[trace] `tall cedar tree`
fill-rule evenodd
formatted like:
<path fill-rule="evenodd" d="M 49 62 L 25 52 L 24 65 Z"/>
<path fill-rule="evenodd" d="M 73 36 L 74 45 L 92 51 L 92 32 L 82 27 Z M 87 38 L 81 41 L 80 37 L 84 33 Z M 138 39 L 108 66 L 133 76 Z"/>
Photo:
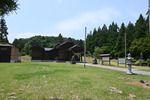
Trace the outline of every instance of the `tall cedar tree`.
<path fill-rule="evenodd" d="M 150 38 L 149 25 L 149 16 L 148 16 L 144 23 L 146 35 L 146 37 L 150 39 Z"/>
<path fill-rule="evenodd" d="M 110 51 L 113 51 L 114 49 L 114 45 L 116 44 L 118 36 L 118 28 L 119 30 L 117 23 L 116 25 L 113 21 L 112 23 L 109 27 L 108 34 L 108 41 L 109 45 L 108 43 Z"/>
<path fill-rule="evenodd" d="M 103 38 L 102 30 L 99 26 L 98 28 L 98 45 L 96 46 L 101 47 L 103 44 L 103 39 L 102 36 Z"/>
<path fill-rule="evenodd" d="M 4 17 L 2 17 L 0 21 L 0 41 L 4 41 L 8 42 L 8 37 L 7 39 L 8 31 L 7 33 L 8 27 L 7 29 L 6 23 Z"/>
<path fill-rule="evenodd" d="M 115 46 L 116 50 L 116 56 L 120 57 L 124 57 L 125 45 L 125 30 L 126 28 L 124 23 L 122 23 L 121 28 L 120 27 L 118 38 L 116 44 L 116 48 Z"/>
<path fill-rule="evenodd" d="M 101 30 L 103 37 L 101 37 L 102 39 L 102 44 L 101 42 L 102 46 L 106 46 L 108 44 L 107 39 L 108 41 L 108 30 L 106 25 L 104 24 L 103 28 L 102 26 L 102 32 Z"/>
<path fill-rule="evenodd" d="M 92 42 L 93 35 L 91 31 L 87 36 L 86 41 L 86 45 L 87 51 L 90 51 L 90 53 L 94 52 L 94 50 Z"/>
<path fill-rule="evenodd" d="M 99 38 L 98 33 L 96 29 L 96 27 L 93 32 L 92 43 L 92 47 L 94 51 L 95 47 L 99 46 L 98 45 L 98 36 Z M 93 50 L 92 54 L 94 52 Z"/>
<path fill-rule="evenodd" d="M 140 16 L 138 20 L 136 21 L 135 26 L 135 31 L 134 38 L 136 39 L 145 37 L 146 33 L 145 23 L 144 25 L 145 20 L 142 15 L 141 13 Z"/>
<path fill-rule="evenodd" d="M 18 0 L 0 0 L 0 16 L 4 16 L 6 13 L 8 16 L 9 13 L 18 9 L 18 3 L 17 5 Z"/>
<path fill-rule="evenodd" d="M 129 53 L 129 48 L 131 45 L 131 43 L 134 39 L 134 35 L 135 31 L 133 23 L 129 22 L 128 26 L 127 24 L 126 33 L 126 45 L 127 53 Z"/>

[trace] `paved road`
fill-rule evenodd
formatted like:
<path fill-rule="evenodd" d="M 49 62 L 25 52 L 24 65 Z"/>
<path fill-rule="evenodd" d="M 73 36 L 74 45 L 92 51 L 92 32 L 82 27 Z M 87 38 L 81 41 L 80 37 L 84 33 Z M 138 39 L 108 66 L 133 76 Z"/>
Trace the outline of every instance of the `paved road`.
<path fill-rule="evenodd" d="M 94 64 L 86 63 L 86 65 L 91 66 L 102 68 L 113 70 L 124 72 L 127 72 L 129 70 L 126 68 L 121 68 L 109 66 L 102 65 Z M 132 72 L 137 74 L 150 76 L 150 72 L 142 71 L 140 71 L 140 69 L 135 68 L 137 69 L 133 68 L 135 69 L 132 69 Z M 78 63 L 76 64 L 84 65 L 84 63 Z"/>

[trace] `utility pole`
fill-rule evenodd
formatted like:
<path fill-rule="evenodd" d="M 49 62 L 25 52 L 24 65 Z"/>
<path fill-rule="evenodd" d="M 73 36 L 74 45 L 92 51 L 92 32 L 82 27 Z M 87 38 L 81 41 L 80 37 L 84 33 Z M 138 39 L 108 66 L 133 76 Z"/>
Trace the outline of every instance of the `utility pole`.
<path fill-rule="evenodd" d="M 148 0 L 148 10 L 146 14 L 147 15 L 149 16 L 149 35 L 150 33 L 150 0 Z"/>
<path fill-rule="evenodd" d="M 125 33 L 125 68 L 126 66 L 126 31 Z"/>
<path fill-rule="evenodd" d="M 85 38 L 84 51 L 84 67 L 85 69 L 86 61 L 86 37 L 87 27 L 85 27 Z"/>

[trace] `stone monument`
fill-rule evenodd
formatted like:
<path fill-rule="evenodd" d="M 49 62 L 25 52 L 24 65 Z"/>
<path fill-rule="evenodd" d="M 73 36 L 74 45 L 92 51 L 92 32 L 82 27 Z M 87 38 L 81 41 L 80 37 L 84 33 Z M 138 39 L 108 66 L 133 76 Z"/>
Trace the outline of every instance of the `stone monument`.
<path fill-rule="evenodd" d="M 134 65 L 133 61 L 132 63 L 133 58 L 132 58 L 130 53 L 129 52 L 127 59 L 126 57 L 128 68 L 128 72 L 125 74 L 134 75 L 136 74 L 132 72 L 132 65 Z"/>
<path fill-rule="evenodd" d="M 94 57 L 93 62 L 93 64 L 97 64 L 97 61 L 96 57 Z"/>
<path fill-rule="evenodd" d="M 141 52 L 139 60 L 140 66 L 142 66 L 142 61 L 144 61 L 142 52 Z"/>
<path fill-rule="evenodd" d="M 71 64 L 76 64 L 75 55 L 73 55 L 71 59 Z"/>

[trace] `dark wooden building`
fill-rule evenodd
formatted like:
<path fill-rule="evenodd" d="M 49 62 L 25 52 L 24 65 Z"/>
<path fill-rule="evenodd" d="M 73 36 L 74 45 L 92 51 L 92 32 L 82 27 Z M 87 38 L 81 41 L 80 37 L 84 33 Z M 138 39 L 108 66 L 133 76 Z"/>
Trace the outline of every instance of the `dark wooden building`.
<path fill-rule="evenodd" d="M 66 61 L 71 61 L 71 59 L 74 54 L 75 53 L 79 53 L 83 52 L 83 48 L 80 45 L 76 44 L 73 43 L 71 38 L 68 38 L 65 42 L 61 43 L 59 42 L 52 48 L 45 48 L 38 45 L 36 45 L 30 48 L 32 51 L 32 61 L 47 61 L 51 60 Z M 76 60 L 79 61 L 80 61 L 80 56 L 76 56 Z"/>
<path fill-rule="evenodd" d="M 19 47 L 6 42 L 0 42 L 0 62 L 20 62 L 21 60 L 21 50 L 23 50 Z"/>

